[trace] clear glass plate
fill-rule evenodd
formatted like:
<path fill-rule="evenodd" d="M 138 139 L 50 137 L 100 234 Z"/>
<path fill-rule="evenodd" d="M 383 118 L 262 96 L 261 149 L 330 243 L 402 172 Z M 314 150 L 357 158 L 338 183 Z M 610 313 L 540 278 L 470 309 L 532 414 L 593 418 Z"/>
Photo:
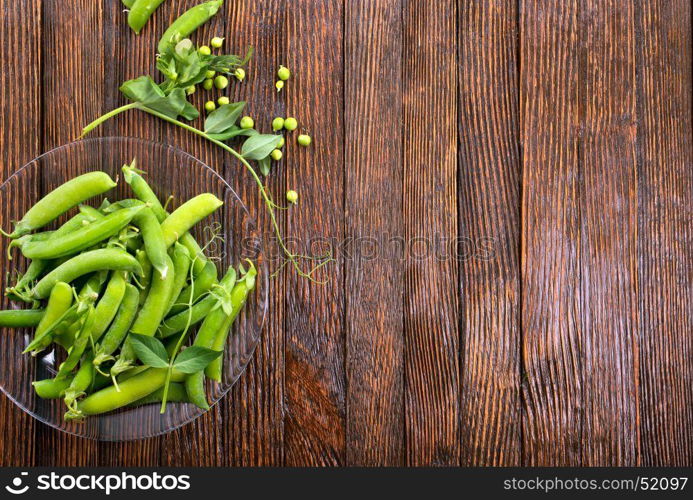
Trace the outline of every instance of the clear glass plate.
<path fill-rule="evenodd" d="M 258 267 L 257 287 L 235 323 L 224 354 L 224 370 L 222 383 L 207 382 L 207 393 L 210 404 L 216 403 L 228 392 L 247 366 L 259 341 L 268 305 L 267 271 L 260 234 L 246 207 L 230 186 L 208 166 L 186 153 L 167 145 L 131 138 L 114 137 L 83 140 L 57 148 L 34 159 L 10 177 L 0 188 L 0 227 L 10 231 L 12 221 L 19 220 L 28 209 L 45 194 L 71 178 L 90 171 L 101 170 L 121 179 L 116 188 L 104 196 L 113 201 L 134 196 L 120 174 L 121 166 L 136 157 L 138 167 L 148 172 L 146 178 L 162 201 L 173 195 L 169 208 L 174 208 L 189 198 L 204 192 L 211 192 L 224 201 L 224 205 L 208 220 L 198 225 L 192 233 L 203 247 L 211 238 L 211 224 L 219 224 L 224 241 L 214 241 L 207 250 L 207 255 L 217 260 L 220 276 L 231 266 L 237 267 L 240 261 L 249 257 Z M 59 348 L 38 357 L 21 354 L 34 330 L 27 329 L 0 329 L 0 388 L 18 406 L 41 422 L 68 433 L 97 440 L 116 441 L 147 438 L 169 432 L 199 417 L 204 411 L 191 404 L 169 403 L 165 414 L 159 414 L 159 404 L 124 409 L 98 416 L 91 416 L 82 422 L 64 422 L 63 417 L 65 410 L 62 400 L 42 400 L 35 395 L 31 381 L 54 377 L 56 367 L 64 357 L 64 351 Z M 0 271 L 6 278 L 26 270 L 26 260 L 15 250 L 12 262 L 4 257 L 10 239 L 1 237 Z M 25 304 L 13 302 L 6 298 L 2 287 L 2 309 L 25 308 Z M 73 210 L 59 219 L 52 227 L 62 223 L 77 210 Z M 102 198 L 89 201 L 94 207 L 101 203 Z"/>

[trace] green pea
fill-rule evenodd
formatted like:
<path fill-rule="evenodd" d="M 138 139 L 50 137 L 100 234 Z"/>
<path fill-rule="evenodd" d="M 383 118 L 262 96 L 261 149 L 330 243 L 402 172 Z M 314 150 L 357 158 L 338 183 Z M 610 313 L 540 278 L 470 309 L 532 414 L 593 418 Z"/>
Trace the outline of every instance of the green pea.
<path fill-rule="evenodd" d="M 214 77 L 214 84 L 216 88 L 220 90 L 225 89 L 228 85 L 229 83 L 228 78 L 222 75 L 221 75 Z"/>
<path fill-rule="evenodd" d="M 298 193 L 294 190 L 288 190 L 286 194 L 286 199 L 291 203 L 296 204 L 298 200 Z"/>
<path fill-rule="evenodd" d="M 217 49 L 222 47 L 224 40 L 224 38 L 220 37 L 213 37 L 210 44 L 213 48 L 217 48 Z"/>
<path fill-rule="evenodd" d="M 203 88 L 206 90 L 210 90 L 214 87 L 214 83 L 212 79 L 210 77 L 209 79 L 205 79 L 202 84 Z"/>
<path fill-rule="evenodd" d="M 283 136 L 282 136 L 276 147 L 279 149 L 283 147 L 285 144 L 285 140 Z"/>
<path fill-rule="evenodd" d="M 284 81 L 280 80 L 275 83 L 275 86 L 277 90 L 277 92 L 279 92 L 283 89 L 284 85 Z"/>
<path fill-rule="evenodd" d="M 205 78 L 208 79 L 212 79 L 215 77 L 216 73 L 216 71 L 212 70 L 207 70 L 205 74 Z"/>
<path fill-rule="evenodd" d="M 229 98 L 225 96 L 222 96 L 218 98 L 217 102 L 219 106 L 230 104 L 230 100 Z"/>
<path fill-rule="evenodd" d="M 310 145 L 312 140 L 310 136 L 305 134 L 302 134 L 298 136 L 297 140 L 298 144 L 302 146 L 306 146 L 306 147 Z"/>
<path fill-rule="evenodd" d="M 277 72 L 277 75 L 281 81 L 285 81 L 289 79 L 291 75 L 290 70 L 282 65 L 281 64 Z"/>
<path fill-rule="evenodd" d="M 277 131 L 281 130 L 284 126 L 284 119 L 280 117 L 277 117 L 273 119 L 272 123 L 272 127 L 273 131 Z"/>
<path fill-rule="evenodd" d="M 234 75 L 239 81 L 243 81 L 245 79 L 246 75 L 246 73 L 244 69 L 242 68 L 237 68 L 234 73 Z"/>
<path fill-rule="evenodd" d="M 215 105 L 214 101 L 207 101 L 204 106 L 204 107 L 207 112 L 211 112 L 215 110 L 216 108 L 216 103 Z"/>
<path fill-rule="evenodd" d="M 240 127 L 243 129 L 250 129 L 254 127 L 254 120 L 249 116 L 243 116 L 240 122 Z"/>
<path fill-rule="evenodd" d="M 281 151 L 278 149 L 274 149 L 270 154 L 270 155 L 273 160 L 277 161 L 281 160 L 282 156 L 283 156 L 282 151 Z"/>
<path fill-rule="evenodd" d="M 186 93 L 187 95 L 191 95 L 195 93 L 196 91 L 196 86 L 194 85 L 192 85 L 186 88 Z"/>
<path fill-rule="evenodd" d="M 284 128 L 289 131 L 292 131 L 297 129 L 298 127 L 298 123 L 296 119 L 292 117 L 287 117 L 284 122 Z"/>
<path fill-rule="evenodd" d="M 198 49 L 199 54 L 204 55 L 206 56 L 211 55 L 211 51 L 210 47 L 206 46 L 200 46 Z"/>

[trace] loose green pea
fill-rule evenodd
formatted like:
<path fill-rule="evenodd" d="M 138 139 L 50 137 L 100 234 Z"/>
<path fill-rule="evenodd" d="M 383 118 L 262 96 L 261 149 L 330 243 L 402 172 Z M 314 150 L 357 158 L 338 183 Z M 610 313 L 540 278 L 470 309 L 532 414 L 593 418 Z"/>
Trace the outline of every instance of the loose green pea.
<path fill-rule="evenodd" d="M 284 119 L 280 117 L 277 117 L 273 119 L 272 124 L 272 128 L 274 131 L 278 131 L 282 129 L 284 126 Z"/>
<path fill-rule="evenodd" d="M 279 81 L 276 82 L 275 87 L 276 87 L 278 92 L 282 90 L 284 86 L 284 81 L 279 80 Z"/>
<path fill-rule="evenodd" d="M 191 95 L 195 93 L 196 89 L 196 87 L 195 85 L 191 85 L 186 89 L 186 93 L 187 95 Z"/>
<path fill-rule="evenodd" d="M 202 55 L 211 55 L 211 50 L 209 46 L 201 46 L 198 48 L 198 52 Z"/>
<path fill-rule="evenodd" d="M 277 72 L 277 76 L 278 76 L 280 80 L 285 81 L 289 79 L 291 75 L 290 70 L 282 65 L 281 64 Z"/>
<path fill-rule="evenodd" d="M 285 144 L 285 140 L 283 136 L 280 139 L 280 140 L 276 147 L 277 149 L 281 149 Z"/>
<path fill-rule="evenodd" d="M 214 80 L 214 85 L 215 85 L 217 89 L 225 89 L 228 85 L 229 83 L 228 78 L 222 75 L 218 75 Z"/>
<path fill-rule="evenodd" d="M 214 102 L 212 101 L 207 101 L 204 106 L 206 111 L 209 112 L 211 112 L 215 110 L 216 108 L 216 106 Z"/>
<path fill-rule="evenodd" d="M 292 117 L 287 117 L 284 122 L 284 128 L 289 131 L 292 131 L 297 129 L 298 125 L 298 123 L 296 119 Z"/>
<path fill-rule="evenodd" d="M 224 38 L 220 37 L 213 37 L 210 44 L 214 48 L 221 48 L 223 44 L 224 40 Z"/>
<path fill-rule="evenodd" d="M 286 194 L 286 199 L 291 203 L 296 204 L 298 200 L 298 193 L 294 190 L 288 190 Z"/>
<path fill-rule="evenodd" d="M 205 74 L 205 78 L 210 79 L 214 78 L 214 77 L 216 74 L 217 73 L 213 70 L 207 70 Z"/>
<path fill-rule="evenodd" d="M 229 98 L 225 96 L 222 96 L 218 98 L 217 102 L 219 106 L 225 105 L 230 103 L 230 99 Z"/>
<path fill-rule="evenodd" d="M 274 149 L 271 153 L 270 155 L 273 160 L 278 161 L 282 159 L 283 153 L 278 149 Z"/>
<path fill-rule="evenodd" d="M 211 79 L 207 79 L 205 80 L 204 80 L 202 85 L 205 90 L 210 90 L 213 88 L 214 84 L 213 80 Z"/>
<path fill-rule="evenodd" d="M 254 120 L 249 116 L 245 116 L 241 119 L 240 123 L 240 127 L 243 129 L 249 129 L 254 127 Z"/>
<path fill-rule="evenodd" d="M 244 69 L 242 68 L 237 68 L 234 73 L 234 75 L 239 81 L 243 81 L 246 76 L 246 73 Z"/>
<path fill-rule="evenodd" d="M 306 147 L 310 145 L 312 140 L 310 136 L 305 134 L 302 134 L 298 136 L 297 140 L 298 144 L 302 146 L 306 146 Z"/>

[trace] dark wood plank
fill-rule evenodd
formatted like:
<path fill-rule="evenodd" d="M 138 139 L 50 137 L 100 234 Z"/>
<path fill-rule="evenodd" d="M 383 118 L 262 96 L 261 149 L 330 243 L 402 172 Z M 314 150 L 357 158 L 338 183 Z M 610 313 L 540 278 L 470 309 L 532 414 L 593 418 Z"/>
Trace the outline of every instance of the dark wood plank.
<path fill-rule="evenodd" d="M 577 0 L 563 1 L 524 1 L 520 7 L 520 93 L 521 139 L 523 148 L 521 265 L 522 269 L 522 309 L 521 313 L 523 374 L 523 464 L 528 465 L 579 465 L 581 458 L 580 445 L 582 438 L 582 346 L 580 318 L 582 311 L 579 299 L 579 245 L 580 237 L 578 183 L 578 69 Z"/>
<path fill-rule="evenodd" d="M 520 400 L 520 267 L 519 252 L 520 230 L 520 186 L 521 173 L 519 145 L 517 7 L 515 2 L 502 0 L 490 2 L 459 2 L 459 25 L 459 107 L 460 143 L 459 172 L 460 268 L 460 296 L 462 348 L 461 355 L 461 428 L 462 464 L 474 466 L 505 466 L 520 465 L 521 423 Z"/>
<path fill-rule="evenodd" d="M 298 117 L 299 129 L 286 135 L 283 166 L 288 172 L 288 187 L 297 190 L 301 197 L 298 205 L 286 213 L 288 233 L 304 240 L 297 246 L 302 253 L 324 252 L 328 245 L 318 243 L 318 238 L 328 238 L 333 242 L 343 241 L 344 189 L 343 40 L 343 9 L 341 0 L 306 0 L 286 10 L 286 51 L 281 55 L 283 63 L 293 71 L 293 76 L 287 83 L 281 95 L 286 107 L 286 115 Z M 314 278 L 328 282 L 324 285 L 312 283 L 288 270 L 288 278 L 285 348 L 285 466 L 345 465 L 345 399 L 346 391 L 344 361 L 344 278 L 343 255 L 337 255 L 338 260 L 327 265 Z M 295 140 L 300 132 L 310 134 L 314 140 L 309 148 L 300 147 Z"/>
<path fill-rule="evenodd" d="M 640 334 L 641 441 L 643 465 L 693 465 L 693 363 L 691 356 L 693 349 L 693 281 L 691 271 L 693 260 L 693 148 L 691 133 L 693 128 L 691 92 L 693 87 L 691 61 L 691 4 L 685 1 L 668 2 L 654 1 L 640 4 L 637 13 L 637 52 L 638 64 L 637 95 L 639 148 L 638 155 L 638 285 L 641 327 Z"/>
<path fill-rule="evenodd" d="M 636 84 L 634 4 L 628 2 L 588 0 L 580 6 L 579 27 L 581 49 L 580 90 L 582 133 L 580 140 L 580 237 L 580 300 L 582 304 L 581 326 L 584 354 L 582 366 L 584 417 L 582 437 L 582 466 L 637 466 L 639 451 L 638 427 L 637 332 L 639 328 L 637 301 L 637 237 L 636 112 Z"/>
<path fill-rule="evenodd" d="M 246 370 L 223 403 L 224 431 L 222 442 L 226 463 L 235 466 L 281 466 L 284 458 L 283 410 L 284 400 L 284 340 L 285 330 L 286 274 L 269 281 L 270 293 L 267 318 L 259 346 Z M 284 115 L 285 110 L 281 96 L 277 94 L 274 84 L 275 67 L 285 50 L 284 43 L 286 1 L 282 0 L 262 0 L 254 2 L 239 2 L 227 3 L 225 9 L 225 49 L 240 53 L 249 46 L 254 47 L 254 55 L 248 67 L 246 81 L 232 84 L 230 94 L 232 101 L 246 100 L 248 112 L 263 131 L 269 131 L 272 117 Z M 266 209 L 259 195 L 257 187 L 240 163 L 227 156 L 224 161 L 226 179 L 248 205 L 251 215 L 255 217 L 265 241 L 265 251 L 276 258 L 277 250 Z M 274 168 L 266 183 L 278 202 L 286 189 L 287 162 L 282 162 L 281 166 Z M 281 229 L 286 232 L 284 213 L 278 214 Z M 274 259 L 269 263 L 273 270 L 279 263 Z"/>
<path fill-rule="evenodd" d="M 23 165 L 39 154 L 41 147 L 41 135 L 37 132 L 42 127 L 41 112 L 41 31 L 42 15 L 40 3 L 31 1 L 11 1 L 1 0 L 0 10 L 3 14 L 0 20 L 0 46 L 2 50 L 2 70 L 0 74 L 0 116 L 0 181 L 3 182 Z M 38 423 L 2 394 L 0 398 L 0 420 L 3 424 L 0 433 L 0 466 L 29 466 L 35 463 L 33 440 Z M 3 229 L 9 228 L 9 221 L 1 220 Z M 3 298 L 3 308 L 8 302 Z M 2 200 L 7 203 L 14 200 Z"/>
<path fill-rule="evenodd" d="M 399 125 L 402 115 L 402 96 L 399 89 L 402 73 L 402 2 L 398 0 L 346 2 L 344 15 L 345 77 L 345 236 L 351 243 L 345 271 L 346 320 L 347 426 L 346 443 L 348 465 L 400 465 L 404 464 L 403 357 L 403 271 L 401 246 L 388 240 L 392 237 L 400 237 L 403 233 L 402 207 L 403 187 L 403 167 L 401 159 L 402 133 Z"/>
<path fill-rule="evenodd" d="M 402 60 L 403 142 L 404 169 L 403 194 L 403 226 L 408 261 L 404 276 L 405 393 L 406 464 L 414 466 L 439 465 L 458 465 L 460 454 L 459 425 L 459 347 L 457 289 L 458 276 L 454 250 L 455 241 L 446 237 L 457 234 L 457 95 L 456 6 L 454 0 L 435 2 L 422 0 L 406 2 L 403 8 L 403 53 L 408 55 Z"/>
<path fill-rule="evenodd" d="M 101 4 L 86 0 L 82 0 L 63 5 L 53 2 L 43 2 L 42 46 L 44 63 L 42 70 L 43 83 L 41 100 L 46 104 L 43 108 L 43 150 L 47 151 L 76 139 L 80 134 L 82 126 L 96 116 L 105 111 L 102 95 L 105 80 L 104 45 L 93 42 L 101 38 L 103 23 L 103 10 Z M 49 466 L 64 465 L 85 466 L 98 464 L 98 442 L 70 435 L 42 425 L 37 428 L 36 445 L 36 465 Z M 64 181 L 64 172 L 43 171 L 44 192 Z M 72 166 L 66 167 L 68 175 L 77 175 Z"/>

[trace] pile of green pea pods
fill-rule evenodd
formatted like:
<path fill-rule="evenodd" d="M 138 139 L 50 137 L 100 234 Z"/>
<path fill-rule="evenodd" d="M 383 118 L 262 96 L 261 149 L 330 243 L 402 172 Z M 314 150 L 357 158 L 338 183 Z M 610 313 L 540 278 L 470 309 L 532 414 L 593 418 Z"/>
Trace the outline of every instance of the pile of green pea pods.
<path fill-rule="evenodd" d="M 223 204 L 215 195 L 206 192 L 191 199 L 169 214 L 134 164 L 123 166 L 123 176 L 135 197 L 114 202 L 104 201 L 98 209 L 83 203 L 114 188 L 116 184 L 106 172 L 92 172 L 71 179 L 42 198 L 14 226 L 8 248 L 8 259 L 16 247 L 30 262 L 25 272 L 6 288 L 7 297 L 32 308 L 0 310 L 0 327 L 32 327 L 35 334 L 23 352 L 37 355 L 55 345 L 66 352 L 54 378 L 32 382 L 37 396 L 48 399 L 64 398 L 67 419 L 79 419 L 129 406 L 165 402 L 186 402 L 208 409 L 204 379 L 222 381 L 222 355 L 231 326 L 254 288 L 257 271 L 251 261 L 219 279 L 218 270 L 189 231 Z M 41 230 L 76 206 L 80 210 L 55 231 Z M 182 347 L 199 323 L 191 348 Z"/>

